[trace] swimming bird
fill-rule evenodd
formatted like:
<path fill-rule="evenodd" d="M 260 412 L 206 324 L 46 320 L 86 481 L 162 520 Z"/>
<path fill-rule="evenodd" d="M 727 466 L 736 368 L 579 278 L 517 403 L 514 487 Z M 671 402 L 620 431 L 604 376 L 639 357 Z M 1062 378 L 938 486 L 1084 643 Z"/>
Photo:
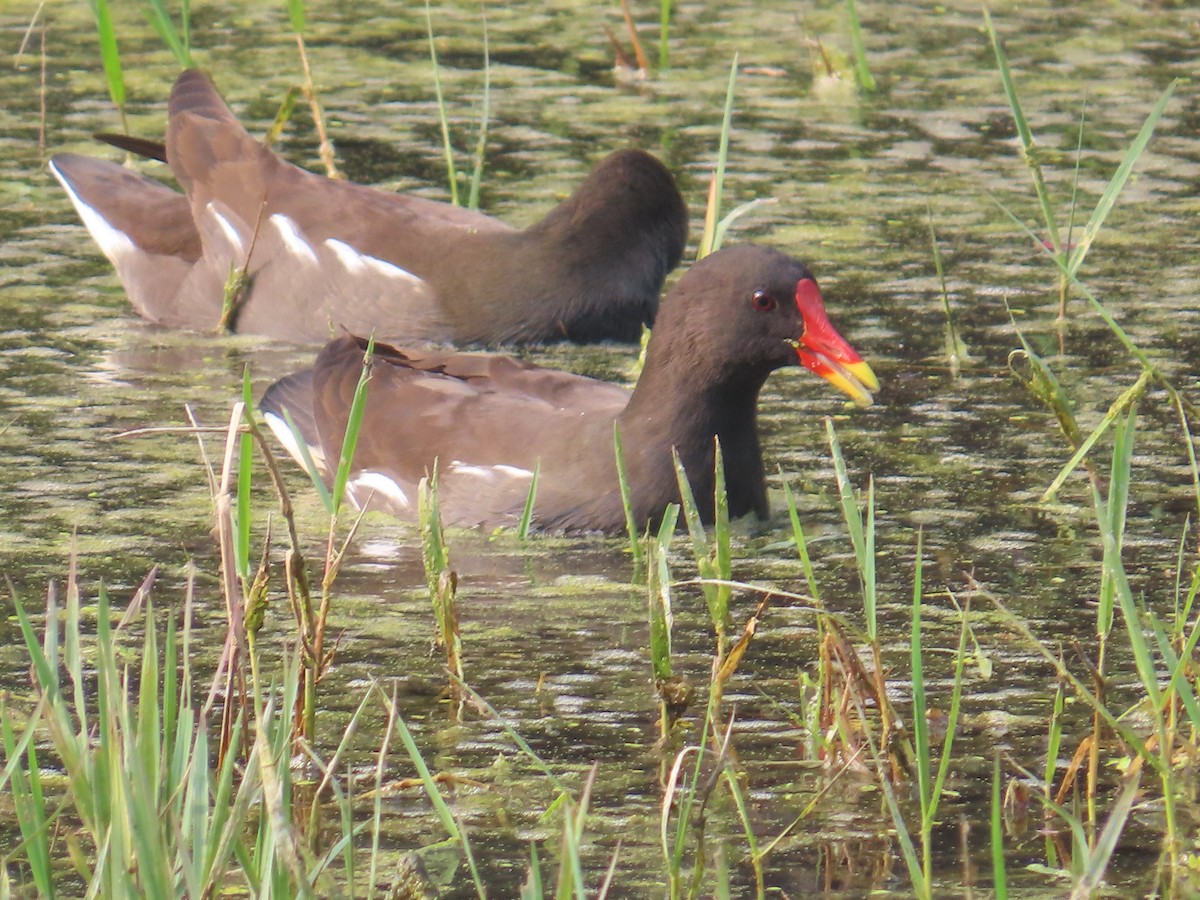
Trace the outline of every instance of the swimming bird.
<path fill-rule="evenodd" d="M 241 127 L 206 74 L 191 69 L 180 76 L 171 92 L 164 156 L 184 193 L 111 162 L 69 153 L 55 155 L 50 165 L 95 241 L 114 266 L 137 312 L 156 324 L 198 330 L 228 329 L 305 342 L 323 342 L 346 331 L 404 343 L 496 344 L 558 341 L 638 340 L 643 324 L 652 324 L 664 278 L 680 261 L 687 234 L 687 208 L 668 169 L 650 154 L 632 148 L 605 157 L 574 192 L 539 221 L 520 231 L 481 213 L 422 198 L 401 195 L 312 174 L 278 157 Z M 247 279 L 230 308 L 223 301 L 232 270 L 244 270 Z M 133 149 L 155 156 L 153 142 L 133 141 Z"/>
<path fill-rule="evenodd" d="M 634 389 L 487 353 L 421 352 L 374 344 L 364 413 L 347 493 L 351 500 L 415 520 L 419 480 L 437 468 L 443 522 L 488 527 L 517 523 L 536 470 L 535 525 L 548 530 L 614 532 L 626 527 L 614 454 L 614 428 L 619 429 L 635 520 L 640 526 L 659 521 L 667 504 L 680 499 L 671 451 L 678 452 L 705 522 L 713 518 L 714 439 L 721 441 L 730 516 L 768 515 L 767 490 L 756 422 L 758 394 L 772 370 L 795 365 L 806 367 L 866 406 L 879 386 L 873 371 L 830 324 L 817 282 L 805 265 L 776 250 L 750 244 L 726 247 L 694 264 L 664 299 L 648 345 L 644 367 Z M 345 335 L 322 349 L 313 368 L 283 378 L 267 390 L 259 405 L 273 431 L 299 461 L 302 440 L 326 478 L 336 469 L 367 342 Z M 300 437 L 286 423 L 290 416 Z"/>

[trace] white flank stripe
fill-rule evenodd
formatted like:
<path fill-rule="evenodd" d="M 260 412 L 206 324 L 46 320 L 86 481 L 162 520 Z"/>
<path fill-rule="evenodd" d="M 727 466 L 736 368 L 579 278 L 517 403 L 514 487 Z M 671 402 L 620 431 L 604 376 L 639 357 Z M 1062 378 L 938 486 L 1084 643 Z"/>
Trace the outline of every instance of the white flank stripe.
<path fill-rule="evenodd" d="M 421 278 L 396 265 L 366 254 L 362 254 L 351 245 L 333 238 L 327 238 L 324 243 L 351 274 L 360 274 L 368 270 L 383 277 L 405 281 L 421 285 L 425 284 Z"/>
<path fill-rule="evenodd" d="M 52 172 L 66 191 L 77 212 L 97 245 L 114 266 L 118 266 L 118 262 L 121 257 L 133 253 L 139 252 L 130 238 L 124 233 L 115 228 L 96 210 L 84 202 L 51 161 L 50 166 Z"/>
<path fill-rule="evenodd" d="M 242 254 L 244 246 L 241 236 L 229 219 L 218 210 L 213 200 L 206 204 L 206 212 L 214 218 L 221 232 L 229 243 L 232 256 L 238 256 Z"/>
<path fill-rule="evenodd" d="M 499 473 L 511 477 L 526 479 L 531 479 L 533 475 L 532 471 L 517 467 L 502 464 L 492 467 Z"/>
<path fill-rule="evenodd" d="M 347 243 L 331 238 L 324 241 L 325 246 L 331 250 L 337 259 L 350 274 L 358 274 L 366 270 L 365 258 Z"/>
<path fill-rule="evenodd" d="M 466 475 L 492 481 L 499 477 L 522 479 L 532 479 L 532 471 L 521 468 L 502 464 L 490 466 L 477 466 L 454 460 L 448 468 L 447 474 Z"/>
<path fill-rule="evenodd" d="M 302 235 L 294 221 L 279 212 L 270 216 L 269 222 L 274 226 L 286 248 L 297 258 L 311 264 L 317 264 L 317 256 L 313 248 Z"/>

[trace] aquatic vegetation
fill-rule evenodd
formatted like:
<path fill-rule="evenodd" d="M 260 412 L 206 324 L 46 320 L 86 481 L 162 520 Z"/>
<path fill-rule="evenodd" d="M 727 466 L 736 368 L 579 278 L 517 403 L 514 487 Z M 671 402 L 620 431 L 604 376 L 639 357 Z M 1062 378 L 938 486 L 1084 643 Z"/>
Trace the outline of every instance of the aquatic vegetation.
<path fill-rule="evenodd" d="M 171 51 L 181 69 L 192 68 L 196 65 L 191 55 L 191 19 L 190 0 L 180 0 L 179 23 L 177 27 L 166 5 L 166 0 L 147 0 L 147 16 L 158 35 Z"/>
<path fill-rule="evenodd" d="M 1098 201 L 1078 240 L 1073 240 L 1078 184 L 1078 161 L 1082 152 L 1083 122 L 1081 113 L 1080 136 L 1075 175 L 1076 183 L 1072 194 L 1066 236 L 1062 234 L 1040 161 L 1041 157 L 1029 124 L 1021 105 L 1007 60 L 990 15 L 985 8 L 984 19 L 1005 92 L 1022 146 L 1022 157 L 1029 169 L 1048 241 L 1034 239 L 1051 257 L 1059 270 L 1059 321 L 1065 320 L 1068 294 L 1092 245 L 1151 138 L 1178 83 L 1174 81 L 1164 90 L 1129 147 Z"/>
<path fill-rule="evenodd" d="M 418 526 L 421 538 L 422 556 L 436 626 L 435 643 L 445 652 L 447 669 L 453 682 L 463 680 L 462 648 L 456 599 L 458 576 L 451 564 L 441 519 L 440 505 L 438 499 L 438 475 L 436 465 L 434 471 L 420 482 L 418 489 Z"/>
<path fill-rule="evenodd" d="M 855 0 L 846 0 L 846 7 L 848 18 L 850 35 L 854 58 L 854 71 L 856 83 L 861 91 L 868 93 L 876 91 L 876 83 L 868 63 L 862 31 Z"/>
<path fill-rule="evenodd" d="M 108 0 L 94 0 L 92 7 L 95 20 L 101 60 L 110 96 L 121 120 L 122 131 L 128 132 L 126 117 L 126 89 L 116 33 Z"/>
<path fill-rule="evenodd" d="M 945 331 L 944 344 L 947 359 L 952 377 L 958 377 L 963 363 L 971 361 L 968 348 L 955 321 L 949 298 L 940 247 L 934 225 L 932 207 L 929 207 L 929 232 L 934 264 L 940 287 L 940 293 L 945 319 Z"/>
<path fill-rule="evenodd" d="M 725 99 L 716 164 L 709 185 L 703 228 L 696 256 L 697 261 L 720 249 L 726 230 L 735 219 L 754 205 L 753 202 L 739 207 L 722 219 L 721 212 L 723 186 L 728 157 L 728 150 L 732 121 L 738 65 L 738 58 L 736 53 L 731 64 Z"/>
<path fill-rule="evenodd" d="M 307 27 L 305 0 L 287 0 L 286 4 L 291 28 L 296 42 L 304 79 L 300 89 L 309 104 L 313 120 L 313 124 L 319 139 L 318 154 L 329 178 L 342 178 L 336 163 L 334 147 L 327 133 L 324 111 L 321 106 L 313 77 L 304 35 Z"/>

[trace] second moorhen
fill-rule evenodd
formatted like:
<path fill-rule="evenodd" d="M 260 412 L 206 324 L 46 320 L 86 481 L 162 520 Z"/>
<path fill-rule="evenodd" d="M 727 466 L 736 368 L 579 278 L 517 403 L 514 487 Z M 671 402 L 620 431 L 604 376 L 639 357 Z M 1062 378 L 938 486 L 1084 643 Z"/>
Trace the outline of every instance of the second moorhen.
<path fill-rule="evenodd" d="M 670 173 L 657 159 L 639 150 L 621 150 L 603 159 L 574 193 L 538 222 L 520 231 L 481 213 L 417 197 L 399 195 L 310 173 L 279 158 L 240 126 L 206 75 L 193 69 L 181 74 L 172 90 L 164 156 L 185 194 L 112 162 L 74 154 L 57 154 L 50 165 L 94 239 L 115 267 L 137 312 L 164 326 L 210 331 L 218 326 L 299 341 L 324 341 L 345 331 L 408 343 L 439 342 L 479 344 L 614 340 L 637 341 L 644 324 L 652 324 L 664 278 L 680 261 L 687 234 L 687 209 Z M 223 302 L 225 285 L 237 267 L 250 276 L 230 316 Z M 150 142 L 134 142 L 134 150 L 151 148 Z"/>
<path fill-rule="evenodd" d="M 829 323 L 816 281 L 804 265 L 775 250 L 752 244 L 726 248 L 693 265 L 664 300 L 647 349 L 645 366 L 634 390 L 496 355 L 478 353 L 416 352 L 375 344 L 362 426 L 349 482 L 349 498 L 415 520 L 418 482 L 437 466 L 443 520 L 449 524 L 493 526 L 515 523 L 522 511 L 534 471 L 538 472 L 534 520 L 543 529 L 617 531 L 626 525 L 614 457 L 613 426 L 619 428 L 637 523 L 655 522 L 679 495 L 671 451 L 678 452 L 706 522 L 713 514 L 714 437 L 719 438 L 724 456 L 730 515 L 768 515 L 767 495 L 756 421 L 757 395 L 773 369 L 800 364 L 833 383 L 861 405 L 870 405 L 877 382 L 871 369 Z M 303 456 L 283 413 L 287 411 L 325 477 L 337 466 L 354 392 L 362 369 L 366 341 L 346 335 L 325 346 L 313 368 L 282 379 L 268 389 L 260 405 L 273 430 L 298 460 Z"/>

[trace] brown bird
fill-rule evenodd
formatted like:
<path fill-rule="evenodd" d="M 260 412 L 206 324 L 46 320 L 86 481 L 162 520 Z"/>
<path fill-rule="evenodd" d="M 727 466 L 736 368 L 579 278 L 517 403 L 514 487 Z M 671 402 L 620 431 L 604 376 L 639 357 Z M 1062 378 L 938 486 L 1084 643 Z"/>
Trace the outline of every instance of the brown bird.
<path fill-rule="evenodd" d="M 757 396 L 771 371 L 788 365 L 803 365 L 866 406 L 878 384 L 872 370 L 830 324 L 816 280 L 804 265 L 775 250 L 753 245 L 727 247 L 693 265 L 665 298 L 647 350 L 645 366 L 634 390 L 496 355 L 479 353 L 417 352 L 375 344 L 364 416 L 349 481 L 349 498 L 412 520 L 417 516 L 417 483 L 437 465 L 443 518 L 447 523 L 490 527 L 515 523 L 521 514 L 534 472 L 538 472 L 534 520 L 543 529 L 619 531 L 625 524 L 614 456 L 613 425 L 619 429 L 637 523 L 658 522 L 667 504 L 680 498 L 671 453 L 677 450 L 706 522 L 713 516 L 714 438 L 719 439 L 724 457 L 730 515 L 768 515 L 767 495 L 756 421 Z M 326 478 L 337 465 L 367 342 L 347 335 L 325 346 L 313 368 L 284 378 L 268 389 L 260 405 L 272 428 L 297 459 L 302 459 L 298 441 L 286 422 L 285 409 Z"/>
<path fill-rule="evenodd" d="M 193 69 L 179 76 L 170 98 L 165 157 L 184 194 L 109 161 L 72 154 L 57 154 L 50 163 L 92 236 L 115 267 L 138 314 L 161 325 L 211 331 L 224 321 L 234 330 L 306 342 L 351 332 L 407 343 L 441 342 L 480 344 L 514 342 L 638 340 L 643 324 L 653 324 L 664 277 L 678 264 L 686 241 L 687 209 L 670 173 L 657 159 L 639 150 L 620 150 L 603 159 L 576 191 L 538 222 L 520 231 L 481 213 L 421 198 L 394 194 L 310 173 L 280 159 L 239 125 L 207 76 Z M 223 291 L 232 269 L 245 268 L 248 284 L 228 319 L 223 320 Z M 116 140 L 140 153 L 158 156 L 153 142 Z"/>

